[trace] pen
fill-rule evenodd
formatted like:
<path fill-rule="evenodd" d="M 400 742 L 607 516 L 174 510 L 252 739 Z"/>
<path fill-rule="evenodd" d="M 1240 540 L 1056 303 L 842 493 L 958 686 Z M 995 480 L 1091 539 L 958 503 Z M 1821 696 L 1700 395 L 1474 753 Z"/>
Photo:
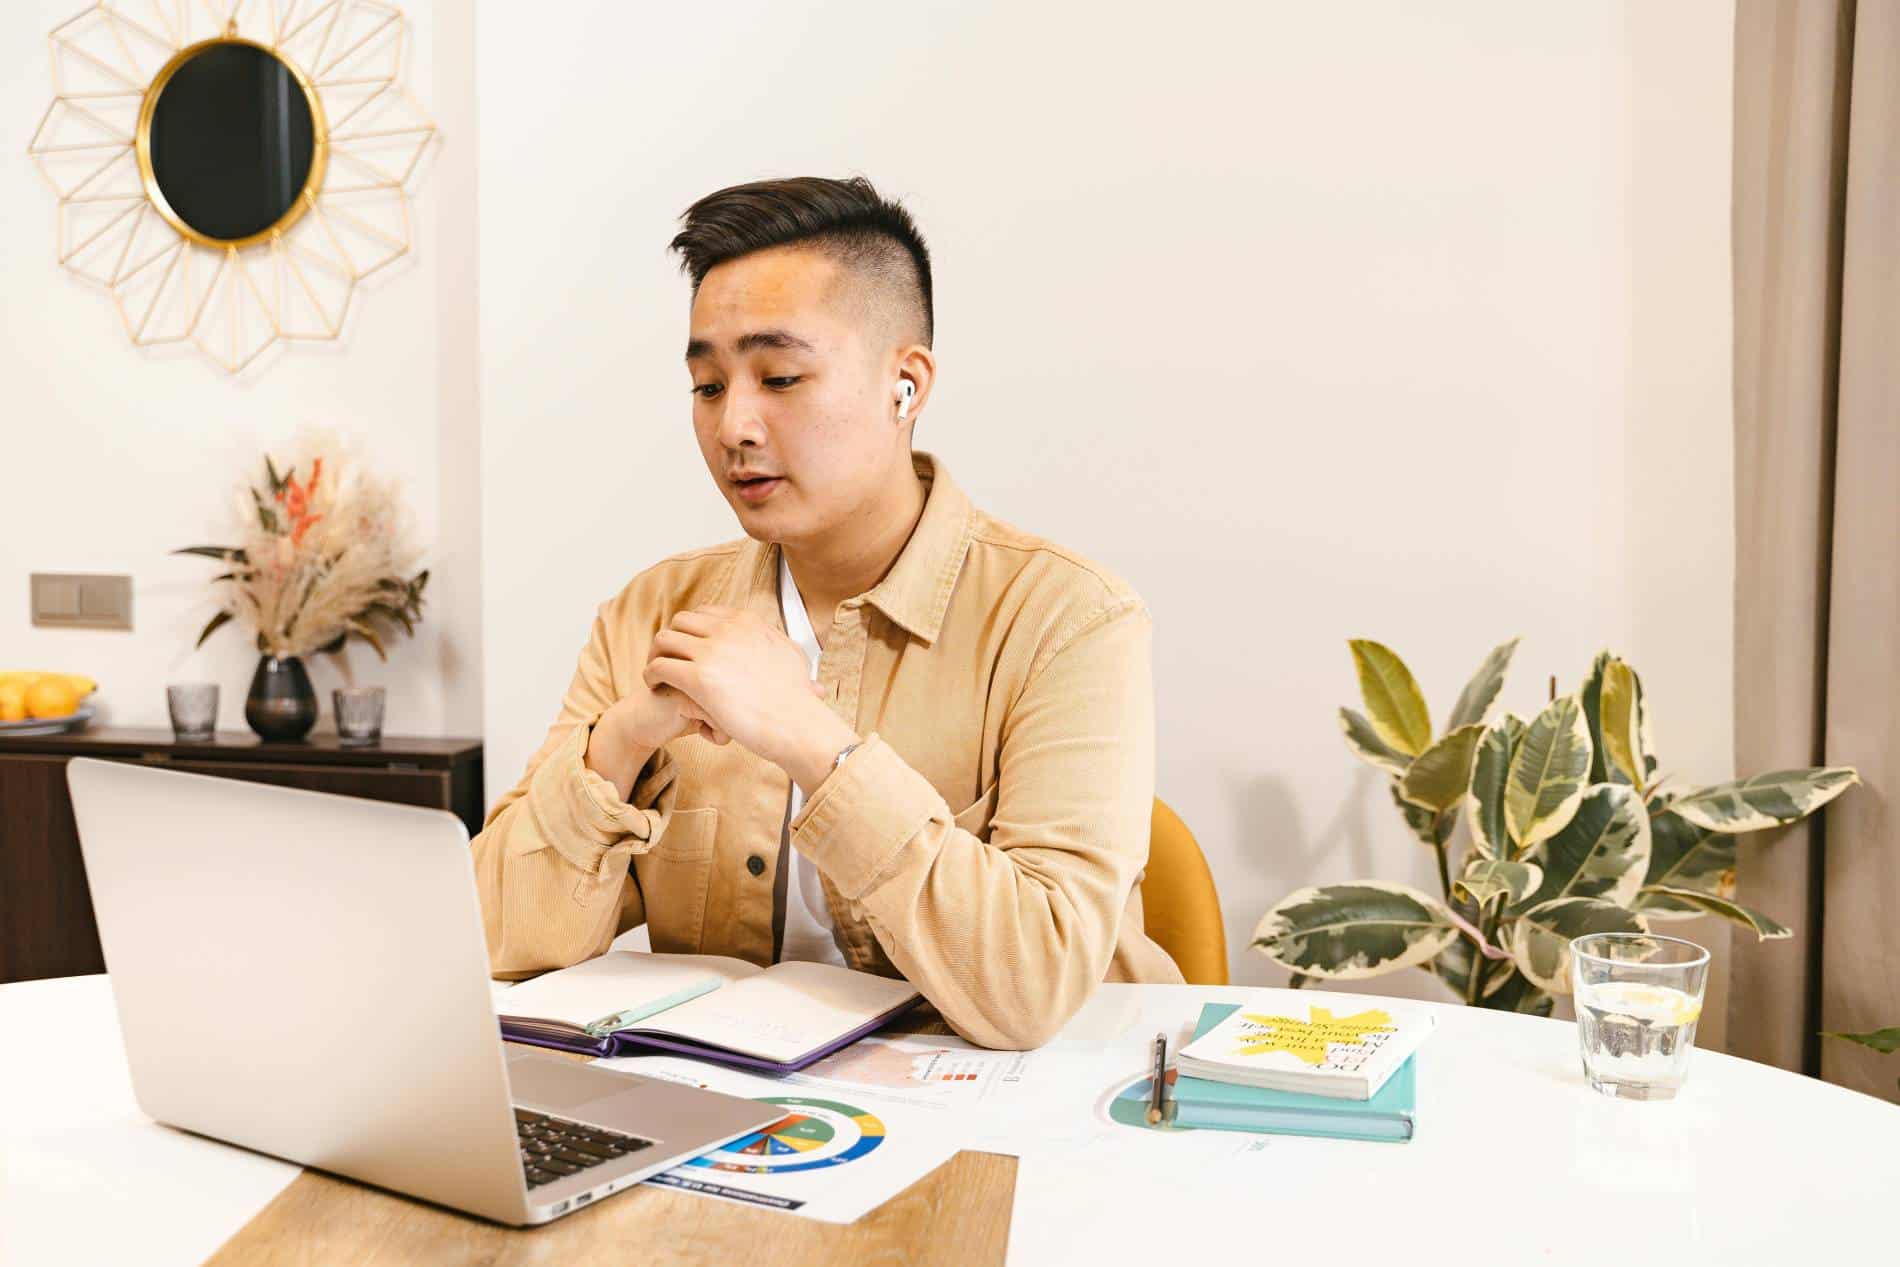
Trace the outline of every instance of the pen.
<path fill-rule="evenodd" d="M 1151 1102 L 1147 1115 L 1148 1125 L 1157 1125 L 1164 1119 L 1166 1106 L 1166 1087 L 1165 1078 L 1166 1044 L 1165 1032 L 1157 1034 L 1155 1041 L 1155 1061 L 1151 1092 Z"/>

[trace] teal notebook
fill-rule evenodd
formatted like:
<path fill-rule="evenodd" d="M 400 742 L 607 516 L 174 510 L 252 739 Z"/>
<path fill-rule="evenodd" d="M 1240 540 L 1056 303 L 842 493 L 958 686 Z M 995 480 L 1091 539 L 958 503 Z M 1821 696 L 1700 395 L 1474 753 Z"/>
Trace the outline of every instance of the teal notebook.
<path fill-rule="evenodd" d="M 1174 1124 L 1183 1127 L 1402 1142 L 1413 1136 L 1415 1108 L 1415 1056 L 1408 1058 L 1371 1100 L 1356 1101 L 1251 1087 L 1186 1076 L 1177 1077 L 1170 1092 L 1175 1103 Z M 1239 1004 L 1209 1003 L 1204 1006 L 1193 1037 L 1199 1039 L 1238 1008 Z"/>

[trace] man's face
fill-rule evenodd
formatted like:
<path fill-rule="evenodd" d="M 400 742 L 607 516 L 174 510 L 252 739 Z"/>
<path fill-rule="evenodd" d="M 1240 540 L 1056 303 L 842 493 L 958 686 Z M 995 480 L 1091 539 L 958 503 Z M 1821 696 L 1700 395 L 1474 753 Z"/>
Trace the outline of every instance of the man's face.
<path fill-rule="evenodd" d="M 896 358 L 874 316 L 858 302 L 860 287 L 834 260 L 818 252 L 793 246 L 768 249 L 720 264 L 707 272 L 692 304 L 687 366 L 692 381 L 694 429 L 705 463 L 747 534 L 757 540 L 795 543 L 833 534 L 876 504 L 898 459 L 909 472 L 908 441 L 894 422 L 891 371 Z M 735 476 L 772 476 L 763 483 L 740 484 Z"/>

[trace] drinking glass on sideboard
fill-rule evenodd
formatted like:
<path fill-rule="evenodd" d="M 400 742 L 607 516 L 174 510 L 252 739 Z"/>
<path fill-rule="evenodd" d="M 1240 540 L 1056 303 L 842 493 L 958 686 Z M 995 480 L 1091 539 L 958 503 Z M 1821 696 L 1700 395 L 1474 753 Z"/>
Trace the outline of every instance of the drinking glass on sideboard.
<path fill-rule="evenodd" d="M 379 743 L 382 735 L 385 699 L 385 688 L 381 686 L 353 686 L 333 689 L 333 706 L 340 746 L 367 746 Z"/>
<path fill-rule="evenodd" d="M 167 685 L 166 689 L 169 714 L 175 737 L 180 742 L 208 741 L 214 735 L 218 709 L 219 687 L 216 683 L 192 682 Z"/>

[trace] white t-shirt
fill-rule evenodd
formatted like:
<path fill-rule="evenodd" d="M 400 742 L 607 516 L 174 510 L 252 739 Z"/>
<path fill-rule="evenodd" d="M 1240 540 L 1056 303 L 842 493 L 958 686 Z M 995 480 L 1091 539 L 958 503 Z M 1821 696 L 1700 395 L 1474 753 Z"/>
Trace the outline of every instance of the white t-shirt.
<path fill-rule="evenodd" d="M 844 959 L 833 934 L 833 924 L 816 867 L 789 845 L 789 825 L 803 807 L 803 792 L 794 779 L 789 795 L 787 811 L 781 827 L 781 854 L 787 864 L 786 905 L 780 961 L 815 961 L 844 965 Z M 782 616 L 788 637 L 806 654 L 815 680 L 821 651 L 802 600 L 781 549 L 779 582 Z"/>

